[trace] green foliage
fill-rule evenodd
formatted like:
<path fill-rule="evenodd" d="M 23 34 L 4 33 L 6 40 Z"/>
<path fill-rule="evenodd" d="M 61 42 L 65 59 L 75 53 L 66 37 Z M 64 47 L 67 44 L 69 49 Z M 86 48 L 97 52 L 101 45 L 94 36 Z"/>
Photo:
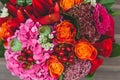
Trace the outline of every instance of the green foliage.
<path fill-rule="evenodd" d="M 0 57 L 4 57 L 4 55 L 5 49 L 3 45 L 3 42 L 0 38 Z"/>
<path fill-rule="evenodd" d="M 17 0 L 18 5 L 26 6 L 27 5 L 31 5 L 32 4 L 32 0 Z"/>
<path fill-rule="evenodd" d="M 120 15 L 120 11 L 117 11 L 116 9 L 116 11 L 112 9 L 113 4 L 115 4 L 115 0 L 97 0 L 107 9 L 108 13 L 109 13 L 113 16 L 115 16 Z"/>
<path fill-rule="evenodd" d="M 116 43 L 113 43 L 113 48 L 112 53 L 110 57 L 115 57 L 120 56 L 120 45 Z"/>
<path fill-rule="evenodd" d="M 94 77 L 95 73 L 93 74 L 89 74 L 85 77 L 86 79 L 87 80 L 94 80 Z"/>
<path fill-rule="evenodd" d="M 63 74 L 61 74 L 58 80 L 63 80 Z"/>
<path fill-rule="evenodd" d="M 1 3 L 4 4 L 8 2 L 10 0 L 0 0 Z"/>

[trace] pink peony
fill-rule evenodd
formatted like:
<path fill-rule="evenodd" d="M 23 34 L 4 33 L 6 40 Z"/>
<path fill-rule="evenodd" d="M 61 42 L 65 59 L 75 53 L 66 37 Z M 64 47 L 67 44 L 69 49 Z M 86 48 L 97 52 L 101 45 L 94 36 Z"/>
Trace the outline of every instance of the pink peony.
<path fill-rule="evenodd" d="M 93 14 L 94 18 L 94 20 L 95 26 L 99 34 L 105 34 L 108 29 L 110 26 L 110 22 L 109 15 L 106 9 L 100 4 L 96 4 L 94 12 L 94 16 Z"/>

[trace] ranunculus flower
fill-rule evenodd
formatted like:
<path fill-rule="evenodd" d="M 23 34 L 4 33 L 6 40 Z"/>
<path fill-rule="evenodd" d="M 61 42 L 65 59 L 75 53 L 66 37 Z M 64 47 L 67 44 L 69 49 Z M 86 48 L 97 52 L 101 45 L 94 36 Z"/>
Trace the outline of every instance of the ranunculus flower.
<path fill-rule="evenodd" d="M 78 58 L 84 60 L 94 60 L 95 59 L 97 55 L 97 50 L 92 46 L 94 45 L 90 44 L 87 40 L 80 40 L 75 46 L 75 53 Z"/>
<path fill-rule="evenodd" d="M 51 76 L 55 78 L 58 78 L 62 73 L 64 69 L 64 66 L 58 61 L 57 57 L 52 55 L 47 61 L 47 65 Z"/>
<path fill-rule="evenodd" d="M 62 22 L 56 26 L 56 41 L 59 43 L 70 43 L 74 42 L 74 40 L 76 33 L 76 29 L 73 24 L 68 21 L 64 21 Z"/>
<path fill-rule="evenodd" d="M 91 62 L 92 66 L 91 64 L 91 69 L 89 73 L 89 74 L 93 74 L 97 69 L 101 64 L 102 66 L 103 60 L 104 59 L 98 58 L 97 58 L 92 61 Z"/>
<path fill-rule="evenodd" d="M 105 57 L 109 57 L 111 55 L 112 51 L 112 39 L 110 38 L 106 39 L 103 40 L 103 41 L 95 43 L 95 47 L 98 49 L 99 53 L 100 53 Z"/>
<path fill-rule="evenodd" d="M 106 31 L 106 35 L 112 37 L 113 43 L 115 41 L 115 37 L 114 36 L 115 32 L 114 34 L 114 25 L 115 25 L 113 17 L 110 15 L 109 14 L 110 22 L 110 28 L 109 26 L 107 33 Z"/>
<path fill-rule="evenodd" d="M 53 2 L 52 0 L 32 0 L 32 6 L 27 6 L 25 10 L 25 11 L 28 16 L 35 21 L 37 21 L 41 24 L 51 24 L 56 22 L 59 21 L 60 17 L 59 7 L 57 2 Z"/>
<path fill-rule="evenodd" d="M 82 0 L 60 0 L 60 6 L 62 9 L 62 10 L 66 11 L 73 7 L 75 4 L 79 4 L 78 5 L 84 1 Z"/>

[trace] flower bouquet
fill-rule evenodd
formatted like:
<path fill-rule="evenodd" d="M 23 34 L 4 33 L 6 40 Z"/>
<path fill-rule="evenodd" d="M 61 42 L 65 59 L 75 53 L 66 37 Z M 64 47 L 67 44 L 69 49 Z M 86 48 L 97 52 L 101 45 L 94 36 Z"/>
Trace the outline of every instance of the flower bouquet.
<path fill-rule="evenodd" d="M 0 38 L 3 43 L 5 49 L 5 54 L 4 54 L 6 62 L 7 69 L 15 76 L 19 77 L 20 79 L 27 80 L 80 80 L 85 77 L 89 78 L 93 77 L 93 75 L 97 69 L 103 62 L 103 57 L 112 57 L 119 56 L 120 50 L 119 52 L 120 46 L 115 43 L 114 34 L 114 21 L 111 15 L 115 13 L 112 11 L 111 7 L 114 2 L 113 0 L 109 1 L 109 0 L 57 0 L 0 0 L 5 6 L 1 9 L 0 22 Z"/>

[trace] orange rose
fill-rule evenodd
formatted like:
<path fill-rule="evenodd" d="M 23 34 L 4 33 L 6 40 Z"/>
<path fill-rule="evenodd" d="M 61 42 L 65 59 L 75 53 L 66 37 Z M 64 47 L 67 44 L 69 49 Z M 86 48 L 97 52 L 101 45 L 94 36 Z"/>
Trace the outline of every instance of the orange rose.
<path fill-rule="evenodd" d="M 83 60 L 94 60 L 96 58 L 97 54 L 97 50 L 86 40 L 80 40 L 75 46 L 75 53 L 77 57 Z"/>
<path fill-rule="evenodd" d="M 60 0 L 60 7 L 65 11 L 69 10 L 71 8 L 76 4 L 78 4 L 78 5 L 82 3 L 84 1 L 82 0 Z"/>
<path fill-rule="evenodd" d="M 62 22 L 56 26 L 56 39 L 58 43 L 70 43 L 74 42 L 74 38 L 76 33 L 76 29 L 73 25 L 73 24 L 68 21 L 64 21 Z"/>
<path fill-rule="evenodd" d="M 4 40 L 5 32 L 7 32 L 7 23 L 5 22 L 1 25 L 0 30 L 0 38 Z"/>
<path fill-rule="evenodd" d="M 85 0 L 74 0 L 75 2 L 74 3 L 79 5 L 80 4 Z"/>
<path fill-rule="evenodd" d="M 51 76 L 55 78 L 58 78 L 62 73 L 64 69 L 64 67 L 58 60 L 56 56 L 52 56 L 48 59 L 47 63 L 48 69 L 50 73 Z"/>

